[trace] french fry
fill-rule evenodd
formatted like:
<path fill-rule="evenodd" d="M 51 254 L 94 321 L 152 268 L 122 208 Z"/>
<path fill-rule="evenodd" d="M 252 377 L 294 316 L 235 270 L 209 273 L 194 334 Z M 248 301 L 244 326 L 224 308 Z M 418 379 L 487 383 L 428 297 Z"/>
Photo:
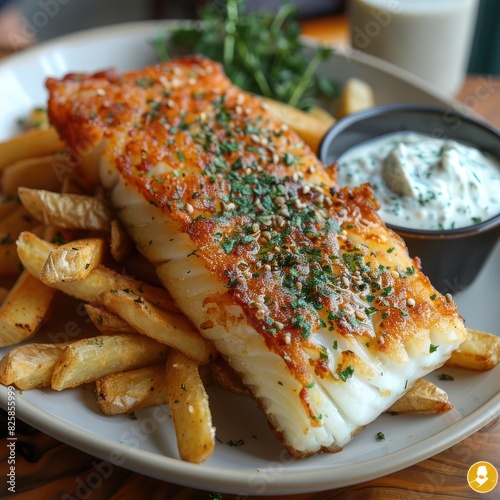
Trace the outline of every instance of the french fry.
<path fill-rule="evenodd" d="M 187 356 L 200 364 L 204 364 L 214 360 L 218 353 L 213 346 L 199 334 L 195 328 L 183 315 L 167 312 L 156 307 L 143 298 L 139 297 L 135 294 L 117 290 L 109 290 L 101 293 L 101 301 L 109 310 L 120 317 L 136 330 L 141 333 L 182 352 Z"/>
<path fill-rule="evenodd" d="M 17 196 L 0 196 L 0 221 L 14 211 L 20 204 L 18 200 Z"/>
<path fill-rule="evenodd" d="M 102 261 L 105 247 L 105 240 L 98 238 L 85 238 L 87 239 L 74 240 L 55 248 L 51 250 L 40 274 L 40 278 L 42 282 L 48 285 L 59 283 L 80 281 L 86 278 Z"/>
<path fill-rule="evenodd" d="M 55 364 L 51 384 L 52 388 L 57 391 L 95 381 L 100 378 L 110 374 L 134 369 L 158 363 L 165 360 L 168 348 L 152 339 L 143 335 L 133 334 L 118 334 L 114 335 L 105 335 L 77 341 L 69 345 Z"/>
<path fill-rule="evenodd" d="M 344 86 L 336 113 L 336 118 L 340 119 L 348 115 L 368 108 L 374 106 L 375 102 L 373 90 L 370 85 L 362 80 L 355 78 L 350 78 Z"/>
<path fill-rule="evenodd" d="M 448 400 L 446 392 L 425 379 L 418 379 L 408 391 L 386 411 L 388 412 L 407 413 L 444 413 L 451 410 L 453 406 Z"/>
<path fill-rule="evenodd" d="M 23 206 L 19 205 L 13 209 L 14 210 L 4 217 L 0 222 L 0 240 L 5 242 L 7 240 L 14 242 L 18 236 L 22 231 L 29 230 L 38 225 L 37 221 Z"/>
<path fill-rule="evenodd" d="M 21 263 L 17 254 L 16 245 L 15 241 L 21 232 L 29 229 L 33 229 L 38 223 L 23 206 L 15 202 L 10 213 L 0 220 L 0 276 L 18 276 L 21 272 L 22 268 Z"/>
<path fill-rule="evenodd" d="M 28 390 L 37 388 L 50 386 L 53 370 L 55 364 L 62 354 L 64 348 L 70 343 L 46 344 L 32 343 L 16 347 L 7 353 L 0 362 L 0 382 L 6 386 L 15 385 L 22 390 Z"/>
<path fill-rule="evenodd" d="M 198 372 L 197 364 L 178 351 L 172 349 L 167 357 L 166 374 L 168 400 L 171 414 L 174 425 L 180 458 L 193 463 L 201 463 L 212 455 L 215 444 L 215 430 L 212 424 L 212 420 L 206 392 Z"/>
<path fill-rule="evenodd" d="M 320 119 L 315 116 L 296 108 L 271 99 L 259 96 L 258 98 L 266 105 L 271 113 L 298 134 L 312 150 L 316 152 L 323 137 L 327 130 L 332 126 L 335 121 L 332 117 L 332 122 L 328 122 L 324 117 Z"/>
<path fill-rule="evenodd" d="M 48 287 L 25 271 L 21 274 L 0 308 L 0 346 L 2 347 L 19 343 L 33 336 L 38 330 L 42 324 L 44 319 L 48 313 L 55 293 L 54 289 Z"/>
<path fill-rule="evenodd" d="M 307 114 L 314 117 L 319 120 L 322 121 L 327 128 L 331 127 L 336 121 L 333 115 L 332 115 L 327 111 L 323 108 L 318 106 L 314 106 L 306 112 Z"/>
<path fill-rule="evenodd" d="M 16 247 L 16 243 L 8 241 L 2 244 L 0 239 L 0 276 L 5 277 L 16 276 L 20 274 L 21 270 L 21 263 L 17 254 Z"/>
<path fill-rule="evenodd" d="M 89 196 L 72 194 L 64 194 L 38 189 L 32 189 L 21 187 L 18 191 L 21 202 L 32 215 L 45 224 L 64 228 L 75 229 L 81 229 L 105 231 L 109 231 L 112 218 L 111 213 L 107 205 L 98 198 Z"/>
<path fill-rule="evenodd" d="M 124 229 L 120 223 L 116 218 L 111 221 L 111 234 L 110 249 L 112 257 L 118 262 L 122 262 L 127 256 L 131 254 L 134 248 L 133 242 L 127 234 Z"/>
<path fill-rule="evenodd" d="M 137 280 L 119 274 L 102 265 L 100 265 L 89 274 L 84 280 L 66 283 L 56 283 L 51 286 L 71 296 L 88 303 L 100 303 L 100 293 L 110 289 L 129 290 L 161 308 L 170 311 L 178 311 L 171 297 L 165 289 L 152 286 Z M 22 232 L 17 241 L 17 252 L 25 269 L 35 277 L 39 277 L 50 252 L 57 246 L 42 239 L 29 232 Z"/>
<path fill-rule="evenodd" d="M 53 166 L 55 159 L 55 155 L 49 155 L 40 157 L 23 159 L 16 162 L 6 167 L 3 171 L 1 182 L 3 193 L 8 196 L 17 196 L 18 189 L 22 187 L 42 189 L 52 191 L 59 190 L 61 185 L 60 181 Z"/>
<path fill-rule="evenodd" d="M 4 142 L 0 143 L 0 171 L 10 164 L 23 159 L 47 155 L 55 153 L 64 149 L 64 143 L 60 140 L 56 131 L 51 127 L 46 129 L 35 129 L 29 130 L 10 139 Z"/>
<path fill-rule="evenodd" d="M 155 406 L 167 403 L 167 389 L 165 369 L 165 363 L 155 365 L 114 374 L 101 378 L 96 381 L 96 395 L 97 403 L 102 412 L 107 415 L 113 415 L 133 412 L 148 407 Z"/>
<path fill-rule="evenodd" d="M 97 305 L 85 304 L 85 309 L 92 322 L 100 332 L 104 334 L 115 333 L 138 333 L 131 326 L 119 317 L 112 313 L 103 306 Z"/>
<path fill-rule="evenodd" d="M 467 328 L 468 335 L 466 340 L 460 345 L 458 349 L 453 352 L 450 358 L 445 364 L 449 366 L 462 368 L 479 371 L 486 371 L 495 367 L 500 362 L 500 337 L 495 335 Z"/>

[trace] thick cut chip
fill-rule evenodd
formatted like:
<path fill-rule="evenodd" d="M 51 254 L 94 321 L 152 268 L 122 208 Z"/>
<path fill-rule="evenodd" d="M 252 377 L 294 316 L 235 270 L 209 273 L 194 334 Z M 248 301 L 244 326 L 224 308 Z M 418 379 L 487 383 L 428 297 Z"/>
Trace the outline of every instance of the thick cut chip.
<path fill-rule="evenodd" d="M 201 463 L 211 456 L 215 445 L 215 429 L 212 424 L 212 420 L 206 392 L 199 374 L 197 364 L 178 351 L 172 350 L 168 356 L 166 366 L 166 379 L 168 400 L 176 435 L 180 459 L 195 463 Z"/>
<path fill-rule="evenodd" d="M 37 221 L 23 206 L 17 205 L 12 211 L 0 220 L 0 241 L 4 243 L 15 241 L 18 235 L 23 231 L 28 230 L 38 225 Z"/>
<path fill-rule="evenodd" d="M 296 108 L 268 98 L 258 97 L 269 111 L 287 126 L 296 132 L 306 143 L 313 151 L 317 151 L 323 137 L 330 127 L 335 123 L 335 119 L 326 112 L 320 114 L 317 110 L 314 114 L 302 111 Z"/>
<path fill-rule="evenodd" d="M 448 400 L 446 392 L 425 379 L 419 379 L 414 384 L 409 391 L 388 409 L 389 412 L 404 413 L 444 413 L 451 410 L 453 406 Z"/>
<path fill-rule="evenodd" d="M 166 359 L 167 347 L 145 336 L 137 334 L 119 334 L 94 337 L 77 341 L 68 346 L 55 364 L 51 382 L 52 388 L 59 391 L 71 387 L 75 387 L 98 379 L 107 375 L 154 364 Z"/>
<path fill-rule="evenodd" d="M 362 80 L 355 78 L 351 78 L 346 83 L 343 89 L 342 93 L 336 114 L 336 117 L 339 119 L 350 114 L 361 111 L 374 106 L 375 102 L 373 91 L 370 85 Z"/>
<path fill-rule="evenodd" d="M 0 143 L 0 171 L 10 164 L 23 159 L 41 156 L 55 153 L 63 149 L 64 145 L 59 138 L 57 132 L 52 128 L 46 129 L 36 129 L 30 130 L 20 135 L 18 135 L 4 142 Z"/>
<path fill-rule="evenodd" d="M 128 256 L 132 253 L 133 249 L 133 243 L 130 239 L 120 223 L 117 219 L 111 220 L 111 233 L 110 250 L 113 257 L 117 262 L 121 262 Z"/>
<path fill-rule="evenodd" d="M 211 344 L 203 338 L 190 322 L 180 314 L 170 313 L 157 308 L 143 298 L 132 293 L 116 290 L 111 290 L 101 293 L 101 301 L 107 308 L 120 317 L 139 332 L 182 352 L 188 357 L 201 364 L 209 362 L 216 358 L 217 353 Z"/>
<path fill-rule="evenodd" d="M 21 273 L 21 264 L 16 251 L 16 246 L 15 242 L 8 241 L 5 243 L 0 243 L 0 276 L 4 277 L 9 276 L 15 276 Z"/>
<path fill-rule="evenodd" d="M 5 217 L 9 215 L 19 206 L 19 201 L 18 203 L 17 197 L 11 196 L 6 196 L 0 195 L 0 221 Z"/>
<path fill-rule="evenodd" d="M 480 371 L 485 371 L 494 368 L 500 361 L 500 337 L 492 334 L 475 330 L 468 328 L 467 330 L 468 334 L 467 338 L 451 356 L 445 365 Z"/>
<path fill-rule="evenodd" d="M 16 385 L 19 389 L 24 390 L 50 386 L 53 372 L 54 366 L 63 353 L 63 349 L 69 344 L 67 343 L 49 344 L 43 344 L 35 343 L 23 345 L 15 348 L 10 351 L 4 356 L 0 362 L 0 383 L 7 385 Z"/>
<path fill-rule="evenodd" d="M 339 451 L 355 434 L 393 404 L 414 381 L 443 364 L 465 338 L 466 330 L 454 304 L 438 294 L 410 257 L 402 240 L 386 227 L 375 212 L 378 206 L 369 185 L 338 189 L 327 171 L 298 135 L 273 115 L 255 98 L 232 85 L 217 64 L 200 58 L 188 58 L 125 74 L 71 75 L 61 80 L 49 79 L 49 118 L 71 150 L 81 140 L 92 136 L 95 155 L 79 173 L 90 182 L 100 179 L 117 214 L 139 251 L 157 267 L 157 273 L 181 310 L 235 370 L 265 412 L 272 427 L 294 458 L 325 451 Z"/>
<path fill-rule="evenodd" d="M 14 163 L 4 169 L 1 180 L 2 190 L 5 195 L 12 196 L 17 196 L 18 188 L 23 187 L 42 189 L 52 191 L 60 189 L 61 181 L 54 167 L 57 160 L 55 155 L 49 155 L 40 157 L 24 159 Z"/>
<path fill-rule="evenodd" d="M 96 197 L 81 195 L 60 193 L 52 192 L 40 189 L 32 189 L 21 187 L 18 191 L 19 196 L 24 206 L 32 215 L 45 224 L 52 225 L 63 228 L 109 231 L 112 218 L 110 210 L 104 202 Z"/>
<path fill-rule="evenodd" d="M 74 240 L 55 248 L 50 252 L 48 257 L 40 274 L 40 278 L 45 284 L 50 285 L 57 283 L 71 282 L 83 280 L 100 264 L 103 259 L 105 244 L 105 240 L 98 238 L 85 238 L 87 239 Z"/>
<path fill-rule="evenodd" d="M 79 281 L 66 283 L 53 283 L 51 286 L 71 296 L 89 303 L 98 303 L 102 292 L 110 289 L 129 290 L 136 294 L 145 298 L 159 307 L 168 311 L 178 311 L 172 299 L 166 290 L 152 286 L 142 282 L 117 273 L 104 266 L 100 265 L 91 272 L 86 278 Z M 39 278 L 50 252 L 55 249 L 56 245 L 41 239 L 29 232 L 23 232 L 18 239 L 17 244 L 18 254 L 25 269 L 32 275 Z"/>
<path fill-rule="evenodd" d="M 100 332 L 104 334 L 115 333 L 136 333 L 136 330 L 118 316 L 112 313 L 104 307 L 100 305 L 85 304 L 85 309 L 92 322 Z"/>
<path fill-rule="evenodd" d="M 133 412 L 148 407 L 167 403 L 167 390 L 165 368 L 165 363 L 106 376 L 96 381 L 96 400 L 102 412 L 108 415 L 113 415 Z"/>
<path fill-rule="evenodd" d="M 28 272 L 24 271 L 19 277 L 0 308 L 0 346 L 7 346 L 19 343 L 30 338 L 38 331 L 46 317 L 49 313 L 53 298 L 56 291 L 48 287 L 32 276 Z"/>

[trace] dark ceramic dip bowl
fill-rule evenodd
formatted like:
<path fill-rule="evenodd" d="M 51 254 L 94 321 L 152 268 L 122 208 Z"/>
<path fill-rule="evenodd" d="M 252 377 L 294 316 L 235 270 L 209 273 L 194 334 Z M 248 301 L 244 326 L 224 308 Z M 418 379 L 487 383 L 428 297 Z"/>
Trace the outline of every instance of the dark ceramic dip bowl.
<path fill-rule="evenodd" d="M 352 147 L 380 136 L 401 131 L 410 131 L 422 133 L 437 138 L 450 139 L 467 144 L 492 155 L 500 160 L 500 132 L 486 124 L 453 110 L 407 105 L 385 105 L 372 108 L 346 117 L 338 121 L 327 133 L 320 144 L 319 157 L 327 166 L 335 163 L 342 154 Z M 489 256 L 500 236 L 500 213 L 492 218 L 466 227 L 447 230 L 428 230 L 407 228 L 386 224 L 405 240 L 411 256 L 420 258 L 423 272 L 429 277 L 434 287 L 443 293 L 460 291 L 473 282 Z"/>

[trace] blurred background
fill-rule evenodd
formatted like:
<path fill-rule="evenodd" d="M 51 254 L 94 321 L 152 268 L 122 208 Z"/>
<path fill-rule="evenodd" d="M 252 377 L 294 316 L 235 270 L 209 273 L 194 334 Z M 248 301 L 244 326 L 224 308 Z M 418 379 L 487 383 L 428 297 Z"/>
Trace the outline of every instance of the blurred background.
<path fill-rule="evenodd" d="M 89 28 L 119 23 L 155 19 L 177 19 L 196 18 L 198 9 L 206 4 L 208 0 L 185 0 L 181 2 L 172 0 L 0 0 L 0 47 L 18 49 L 34 41 L 45 41 L 69 33 Z M 480 0 L 477 24 L 473 40 L 468 68 L 470 73 L 493 74 L 500 75 L 500 0 Z M 308 20 L 321 18 L 326 31 L 329 25 L 333 42 L 346 35 L 347 26 L 344 21 L 349 0 L 290 0 L 299 8 L 299 18 L 304 20 L 306 28 Z M 260 9 L 277 10 L 283 0 L 246 0 L 247 8 L 251 10 Z M 225 0 L 213 0 L 221 3 Z"/>

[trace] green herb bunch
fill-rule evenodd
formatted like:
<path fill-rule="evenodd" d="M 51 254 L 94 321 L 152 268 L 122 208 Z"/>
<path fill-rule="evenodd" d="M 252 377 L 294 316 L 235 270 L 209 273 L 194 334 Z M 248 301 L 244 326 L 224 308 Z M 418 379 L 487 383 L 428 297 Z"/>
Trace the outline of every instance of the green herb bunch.
<path fill-rule="evenodd" d="M 243 0 L 228 0 L 224 3 L 216 2 L 204 8 L 200 13 L 202 24 L 196 26 L 174 30 L 169 37 L 156 40 L 155 46 L 161 59 L 166 61 L 172 56 L 191 54 L 200 54 L 223 64 L 226 73 L 234 84 L 245 90 L 284 102 L 302 109 L 307 109 L 325 97 L 331 98 L 337 96 L 337 87 L 329 78 L 316 74 L 316 70 L 322 61 L 328 59 L 332 49 L 323 47 L 308 50 L 314 52 L 312 57 L 306 53 L 304 44 L 300 37 L 300 27 L 296 20 L 296 7 L 285 3 L 275 15 L 268 12 L 245 12 Z"/>

